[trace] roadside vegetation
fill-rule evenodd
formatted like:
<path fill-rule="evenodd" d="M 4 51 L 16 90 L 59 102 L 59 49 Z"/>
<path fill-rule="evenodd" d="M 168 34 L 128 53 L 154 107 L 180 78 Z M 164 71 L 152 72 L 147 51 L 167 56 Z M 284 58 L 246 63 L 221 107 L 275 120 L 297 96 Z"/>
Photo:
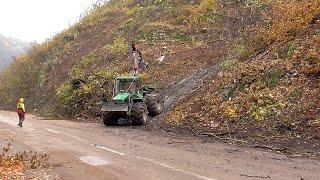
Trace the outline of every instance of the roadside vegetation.
<path fill-rule="evenodd" d="M 50 40 L 33 48 L 28 55 L 22 56 L 6 71 L 0 77 L 0 107 L 11 110 L 19 96 L 27 98 L 27 106 L 35 112 L 55 116 L 86 119 L 98 118 L 102 100 L 111 98 L 113 77 L 130 72 L 131 63 L 130 44 L 132 40 L 136 41 L 143 53 L 146 61 L 150 63 L 149 68 L 142 73 L 143 81 L 155 85 L 162 90 L 166 90 L 172 85 L 203 69 L 216 65 L 220 67 L 218 75 L 204 80 L 201 88 L 181 101 L 165 120 L 163 125 L 170 126 L 188 127 L 198 135 L 203 134 L 238 142 L 285 148 L 299 147 L 304 153 L 319 152 L 319 112 L 320 104 L 319 100 L 320 46 L 319 24 L 320 14 L 320 0 L 247 0 L 241 1 L 197 0 L 193 1 L 173 0 L 142 1 L 138 0 L 111 0 L 106 4 L 97 6 L 74 26 Z M 162 55 L 167 55 L 162 63 L 156 60 Z"/>

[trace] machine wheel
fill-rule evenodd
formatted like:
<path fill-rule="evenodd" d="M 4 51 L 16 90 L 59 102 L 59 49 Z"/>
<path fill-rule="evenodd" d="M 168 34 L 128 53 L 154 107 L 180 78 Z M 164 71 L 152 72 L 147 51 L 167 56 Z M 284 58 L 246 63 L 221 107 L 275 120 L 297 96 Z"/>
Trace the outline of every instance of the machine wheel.
<path fill-rule="evenodd" d="M 119 116 L 116 114 L 112 112 L 106 112 L 104 113 L 103 114 L 103 121 L 106 126 L 113 126 L 118 125 Z"/>
<path fill-rule="evenodd" d="M 148 94 L 146 98 L 146 103 L 148 111 L 149 111 L 149 115 L 152 116 L 156 116 L 162 113 L 164 108 L 164 104 L 162 99 L 161 98 L 158 94 Z"/>
<path fill-rule="evenodd" d="M 137 102 L 139 103 L 134 103 L 132 107 L 131 114 L 132 120 L 132 124 L 137 126 L 140 125 L 146 125 L 148 117 L 148 114 L 146 105 L 142 102 Z"/>

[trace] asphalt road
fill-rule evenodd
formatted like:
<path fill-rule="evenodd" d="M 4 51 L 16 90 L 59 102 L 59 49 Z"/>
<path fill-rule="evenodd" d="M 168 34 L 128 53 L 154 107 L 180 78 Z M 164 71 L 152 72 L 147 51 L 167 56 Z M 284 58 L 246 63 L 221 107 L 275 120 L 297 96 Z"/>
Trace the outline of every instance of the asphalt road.
<path fill-rule="evenodd" d="M 179 179 L 184 180 L 193 179 L 197 180 L 250 179 L 274 179 L 301 180 L 301 178 L 308 180 L 315 180 L 320 179 L 320 161 L 308 159 L 293 159 L 280 154 L 250 148 L 234 146 L 218 143 L 205 143 L 198 139 L 168 136 L 154 132 L 148 132 L 132 127 L 108 127 L 98 124 L 89 124 L 60 120 L 42 120 L 38 117 L 28 115 L 22 129 L 17 126 L 17 115 L 13 112 L 6 112 L 0 111 L 0 142 L 10 140 L 22 147 L 36 151 L 49 154 L 51 161 L 63 165 L 54 170 L 58 177 L 51 177 L 51 179 L 73 179 L 77 180 L 86 179 L 149 179 Z"/>

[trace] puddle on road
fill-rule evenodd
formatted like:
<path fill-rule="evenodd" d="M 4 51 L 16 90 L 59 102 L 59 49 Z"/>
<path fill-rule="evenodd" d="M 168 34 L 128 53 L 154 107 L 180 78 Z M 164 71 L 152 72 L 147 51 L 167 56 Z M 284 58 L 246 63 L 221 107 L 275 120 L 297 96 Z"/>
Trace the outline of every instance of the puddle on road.
<path fill-rule="evenodd" d="M 109 161 L 107 161 L 100 157 L 96 156 L 83 156 L 79 158 L 81 159 L 80 160 L 83 162 L 93 166 L 99 166 L 108 165 L 112 163 Z"/>

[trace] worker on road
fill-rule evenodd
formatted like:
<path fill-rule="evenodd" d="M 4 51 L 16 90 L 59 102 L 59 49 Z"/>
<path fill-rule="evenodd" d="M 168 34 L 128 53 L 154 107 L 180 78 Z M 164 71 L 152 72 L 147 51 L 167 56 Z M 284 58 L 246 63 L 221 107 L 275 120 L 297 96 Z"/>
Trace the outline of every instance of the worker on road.
<path fill-rule="evenodd" d="M 26 112 L 25 109 L 25 103 L 24 105 L 25 99 L 21 98 L 20 98 L 18 103 L 17 106 L 17 111 L 19 118 L 19 122 L 18 126 L 21 127 L 23 127 L 22 124 L 25 119 Z"/>

